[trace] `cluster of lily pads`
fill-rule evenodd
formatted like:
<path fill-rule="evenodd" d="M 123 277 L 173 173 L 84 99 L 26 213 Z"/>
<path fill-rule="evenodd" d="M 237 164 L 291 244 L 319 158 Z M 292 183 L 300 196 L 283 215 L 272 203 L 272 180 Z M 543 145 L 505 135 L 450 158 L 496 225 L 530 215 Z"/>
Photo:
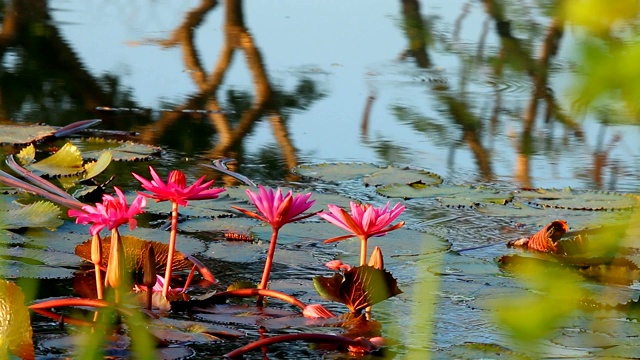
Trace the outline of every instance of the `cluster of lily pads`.
<path fill-rule="evenodd" d="M 306 213 L 314 203 L 311 193 L 297 193 L 259 186 L 256 191 L 249 189 L 245 192 L 258 211 L 252 211 L 236 206 L 232 207 L 241 213 L 269 224 L 272 232 L 261 281 L 257 286 L 210 293 L 192 301 L 188 295 L 197 270 L 203 280 L 198 283 L 199 288 L 218 283 L 212 272 L 200 260 L 176 250 L 180 207 L 187 207 L 191 201 L 217 199 L 226 189 L 213 186 L 213 180 L 206 181 L 204 176 L 189 185 L 184 172 L 177 170 L 171 171 L 165 182 L 153 168 L 149 166 L 150 178 L 132 173 L 146 192 L 139 192 L 131 202 L 118 187 L 113 187 L 114 194 L 103 193 L 101 200 L 93 205 L 83 203 L 34 172 L 46 173 L 50 164 L 65 163 L 71 172 L 63 175 L 74 175 L 78 181 L 91 179 L 106 169 L 113 157 L 107 150 L 94 162 L 78 165 L 79 151 L 69 142 L 57 152 L 45 160 L 35 161 L 35 148 L 31 145 L 23 149 L 15 156 L 21 165 L 10 154 L 5 162 L 26 181 L 0 170 L 0 181 L 10 186 L 34 193 L 69 209 L 68 214 L 76 223 L 91 225 L 88 231 L 91 239 L 76 246 L 76 253 L 93 264 L 95 291 L 83 297 L 46 299 L 30 305 L 29 309 L 62 322 L 95 328 L 99 322 L 105 320 L 99 309 L 114 309 L 127 319 L 134 310 L 130 306 L 132 296 L 142 299 L 141 310 L 151 318 L 156 318 L 178 301 L 180 308 L 220 303 L 232 297 L 257 297 L 257 307 L 264 307 L 263 297 L 277 298 L 300 308 L 305 318 L 336 318 L 333 313 L 320 304 L 308 305 L 290 295 L 268 288 L 271 271 L 280 229 L 290 223 L 317 216 L 345 230 L 348 234 L 324 240 L 329 243 L 356 237 L 360 239 L 360 264 L 353 267 L 338 260 L 326 265 L 337 272 L 330 278 L 319 276 L 314 279 L 315 288 L 326 299 L 343 303 L 350 309 L 350 319 L 357 319 L 374 304 L 401 293 L 394 278 L 385 269 L 381 250 L 377 246 L 368 260 L 367 239 L 401 228 L 405 222 L 392 223 L 403 213 L 404 206 L 399 203 L 393 206 L 388 203 L 381 207 L 351 202 L 349 211 L 330 203 L 326 211 Z M 171 203 L 169 245 L 120 234 L 119 228 L 125 224 L 131 231 L 137 228 L 136 217 L 145 211 L 147 199 Z M 356 352 L 370 352 L 382 346 L 382 339 L 375 336 L 353 337 L 313 333 L 303 333 L 263 339 L 228 354 L 231 358 L 255 348 L 282 341 L 302 340 L 337 344 Z M 10 341 L 15 331 L 21 331 L 6 349 L 23 358 L 33 358 L 33 349 L 26 337 L 31 337 L 31 331 L 22 331 L 28 324 L 19 324 L 7 337 Z M 52 309 L 63 307 L 84 307 L 96 309 L 93 320 L 84 320 L 71 316 L 64 316 Z M 19 296 L 19 290 L 10 282 L 2 280 L 5 297 Z M 186 268 L 191 268 L 186 280 L 178 286 L 172 272 Z M 254 185 L 244 177 L 218 165 L 218 169 Z M 93 192 L 107 192 L 105 185 L 95 184 L 87 194 Z M 20 211 L 32 211 L 34 206 L 45 206 L 48 201 L 25 206 Z M 14 313 L 24 311 L 16 305 L 21 301 L 11 301 Z M 103 229 L 110 231 L 110 235 L 102 236 Z"/>

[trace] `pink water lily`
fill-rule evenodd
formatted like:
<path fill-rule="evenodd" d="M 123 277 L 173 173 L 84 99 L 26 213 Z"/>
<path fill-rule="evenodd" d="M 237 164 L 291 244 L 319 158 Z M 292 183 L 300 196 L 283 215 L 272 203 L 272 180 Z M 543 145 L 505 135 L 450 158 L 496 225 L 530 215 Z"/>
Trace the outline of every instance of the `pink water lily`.
<path fill-rule="evenodd" d="M 375 236 L 382 236 L 391 231 L 401 228 L 406 223 L 402 221 L 394 225 L 389 225 L 405 210 L 404 206 L 398 203 L 389 210 L 389 202 L 381 208 L 377 208 L 369 204 L 359 204 L 354 201 L 350 202 L 351 213 L 333 204 L 328 204 L 329 212 L 321 212 L 317 214 L 323 218 L 333 224 L 350 232 L 350 234 L 331 238 L 324 241 L 326 243 L 334 242 L 354 237 L 360 238 L 361 242 L 361 247 L 360 266 L 366 263 L 366 249 L 368 238 Z"/>
<path fill-rule="evenodd" d="M 235 206 L 231 206 L 235 209 L 249 216 L 260 220 L 270 224 L 275 229 L 279 229 L 286 224 L 307 218 L 315 214 L 310 214 L 299 216 L 313 206 L 316 200 L 309 200 L 312 194 L 311 193 L 294 195 L 291 190 L 284 196 L 281 189 L 277 188 L 275 192 L 270 188 L 266 188 L 260 185 L 258 194 L 248 190 L 246 192 L 252 202 L 258 210 L 260 214 Z"/>
<path fill-rule="evenodd" d="M 111 243 L 106 275 L 107 284 L 111 286 L 115 289 L 116 302 L 119 302 L 120 292 L 119 288 L 124 280 L 124 252 L 121 238 L 117 228 L 121 225 L 127 224 L 132 231 L 136 228 L 137 222 L 134 217 L 143 212 L 142 208 L 146 205 L 146 200 L 143 196 L 137 195 L 130 207 L 123 193 L 119 188 L 114 187 L 117 198 L 110 195 L 103 195 L 103 203 L 95 203 L 95 207 L 88 205 L 83 206 L 81 210 L 73 209 L 68 209 L 68 215 L 72 217 L 76 217 L 76 223 L 81 224 L 93 224 L 90 228 L 90 232 L 92 236 L 92 259 L 96 267 L 96 283 L 98 296 L 102 298 L 102 286 L 98 262 L 101 257 L 98 247 L 101 247 L 99 234 L 102 229 L 107 228 L 112 231 L 111 238 Z"/>
<path fill-rule="evenodd" d="M 182 171 L 176 170 L 171 171 L 168 178 L 167 183 L 164 183 L 155 170 L 149 166 L 151 176 L 153 180 L 150 181 L 135 173 L 131 173 L 141 184 L 144 189 L 151 192 L 152 194 L 142 193 L 143 196 L 154 199 L 158 202 L 163 201 L 169 201 L 174 202 L 181 206 L 188 206 L 188 200 L 193 200 L 214 199 L 218 198 L 219 194 L 226 190 L 223 188 L 209 188 L 214 182 L 213 180 L 204 182 L 205 176 L 201 177 L 188 187 L 186 184 L 186 176 Z"/>
<path fill-rule="evenodd" d="M 171 171 L 168 178 L 167 183 L 164 183 L 155 170 L 149 166 L 152 182 L 146 179 L 137 174 L 131 173 L 137 180 L 141 182 L 143 188 L 152 193 L 141 193 L 143 196 L 154 199 L 158 202 L 165 201 L 171 201 L 172 205 L 171 218 L 171 228 L 166 270 L 164 279 L 163 296 L 166 298 L 169 292 L 169 287 L 171 280 L 172 269 L 176 248 L 178 216 L 178 207 L 187 205 L 189 200 L 195 200 L 214 199 L 218 198 L 219 194 L 226 190 L 223 188 L 210 188 L 214 181 L 213 180 L 204 182 L 204 176 L 195 181 L 192 185 L 186 186 L 186 176 L 182 171 L 176 170 Z"/>
<path fill-rule="evenodd" d="M 76 224 L 93 224 L 90 228 L 90 233 L 92 236 L 97 234 L 106 227 L 110 230 L 127 223 L 131 230 L 135 229 L 137 222 L 133 217 L 143 212 L 142 208 L 146 205 L 146 199 L 141 196 L 137 196 L 131 204 L 131 206 L 128 205 L 123 193 L 118 187 L 113 187 L 117 195 L 117 199 L 110 195 L 103 195 L 103 202 L 94 204 L 97 206 L 86 205 L 82 207 L 82 210 L 72 209 L 67 210 L 70 217 L 76 217 Z"/>
<path fill-rule="evenodd" d="M 258 286 L 258 289 L 266 289 L 273 261 L 279 229 L 286 224 L 307 218 L 315 214 L 300 215 L 313 206 L 316 200 L 309 200 L 312 193 L 294 195 L 291 190 L 284 196 L 281 189 L 274 190 L 270 188 L 266 188 L 260 185 L 258 194 L 248 190 L 246 192 L 250 199 L 259 211 L 259 214 L 236 206 L 231 206 L 235 209 L 249 216 L 268 223 L 272 226 L 272 234 L 261 282 Z M 258 304 L 261 304 L 262 298 L 258 297 Z"/>

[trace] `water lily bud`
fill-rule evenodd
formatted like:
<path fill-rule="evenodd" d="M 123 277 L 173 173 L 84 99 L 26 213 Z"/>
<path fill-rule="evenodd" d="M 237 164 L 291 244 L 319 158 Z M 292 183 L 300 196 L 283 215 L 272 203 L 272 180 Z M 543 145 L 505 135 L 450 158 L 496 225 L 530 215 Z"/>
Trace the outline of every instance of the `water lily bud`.
<path fill-rule="evenodd" d="M 151 288 L 155 285 L 157 280 L 156 273 L 156 262 L 155 251 L 152 245 L 148 244 L 144 262 L 143 273 L 143 285 L 147 286 L 147 288 Z"/>
<path fill-rule="evenodd" d="M 107 268 L 106 279 L 108 284 L 117 290 L 122 284 L 124 277 L 124 272 L 125 260 L 124 249 L 120 235 L 115 227 L 112 232 L 111 241 L 111 249 Z"/>
<path fill-rule="evenodd" d="M 169 177 L 169 183 L 172 183 L 181 188 L 185 188 L 186 186 L 186 179 L 185 174 L 181 171 L 178 170 L 174 170 L 170 172 Z"/>
<path fill-rule="evenodd" d="M 384 269 L 384 264 L 383 255 L 381 250 L 380 247 L 376 246 L 373 251 L 369 260 L 368 265 L 375 268 L 380 270 Z"/>
<path fill-rule="evenodd" d="M 102 260 L 102 244 L 101 239 L 99 234 L 95 234 L 92 238 L 91 247 L 91 261 L 96 265 L 100 265 Z"/>

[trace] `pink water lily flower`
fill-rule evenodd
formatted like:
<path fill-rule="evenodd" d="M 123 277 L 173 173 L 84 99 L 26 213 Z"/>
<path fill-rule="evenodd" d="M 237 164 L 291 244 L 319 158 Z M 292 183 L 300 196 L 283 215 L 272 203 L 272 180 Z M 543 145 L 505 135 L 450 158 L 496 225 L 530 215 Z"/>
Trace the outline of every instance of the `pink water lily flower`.
<path fill-rule="evenodd" d="M 350 232 L 350 234 L 336 237 L 325 240 L 324 243 L 329 243 L 338 241 L 353 237 L 358 237 L 361 241 L 361 248 L 360 265 L 366 264 L 366 251 L 367 241 L 371 236 L 384 236 L 387 232 L 401 228 L 406 223 L 402 221 L 394 225 L 389 225 L 405 210 L 404 206 L 398 203 L 389 210 L 389 202 L 381 208 L 377 208 L 369 204 L 359 204 L 354 201 L 350 202 L 351 213 L 333 204 L 328 204 L 329 212 L 322 212 L 318 213 L 319 216 L 331 223 Z"/>
<path fill-rule="evenodd" d="M 231 206 L 235 209 L 249 216 L 268 223 L 272 226 L 272 234 L 269 248 L 261 282 L 258 286 L 258 289 L 266 289 L 273 261 L 279 229 L 286 224 L 307 218 L 314 215 L 315 213 L 300 215 L 313 206 L 316 200 L 309 200 L 312 193 L 294 195 L 291 189 L 286 195 L 282 195 L 282 191 L 279 187 L 275 192 L 270 188 L 266 188 L 260 185 L 258 194 L 248 190 L 246 192 L 250 199 L 259 211 L 259 214 L 236 206 Z M 258 304 L 260 305 L 262 301 L 262 297 L 258 297 Z"/>
<path fill-rule="evenodd" d="M 95 207 L 88 205 L 83 206 L 82 210 L 72 209 L 67 210 L 70 217 L 76 217 L 76 224 L 85 224 L 94 223 L 90 228 L 90 233 L 92 236 L 97 234 L 106 227 L 110 230 L 112 230 L 124 224 L 128 224 L 129 228 L 132 230 L 136 228 L 137 222 L 133 217 L 143 212 L 142 208 L 146 205 L 146 199 L 142 196 L 138 195 L 129 206 L 123 193 L 119 188 L 114 187 L 114 191 L 116 192 L 117 198 L 110 195 L 103 195 L 103 203 L 95 203 Z"/>
<path fill-rule="evenodd" d="M 260 214 L 238 207 L 232 206 L 235 209 L 249 216 L 260 220 L 269 223 L 274 229 L 278 229 L 288 223 L 297 221 L 312 216 L 313 214 L 298 216 L 313 206 L 316 200 L 309 200 L 312 194 L 311 193 L 294 195 L 291 190 L 285 195 L 282 194 L 282 190 L 278 187 L 276 191 L 270 188 L 266 188 L 260 185 L 258 194 L 255 193 L 248 189 L 246 192 L 252 202 L 257 208 Z"/>
<path fill-rule="evenodd" d="M 154 199 L 158 202 L 163 201 L 169 201 L 174 202 L 181 206 L 186 206 L 189 200 L 193 200 L 216 199 L 220 193 L 224 192 L 225 188 L 209 188 L 215 182 L 212 180 L 203 183 L 205 176 L 201 177 L 188 187 L 186 184 L 186 179 L 185 175 L 182 171 L 176 170 L 171 171 L 165 184 L 153 167 L 149 167 L 153 181 L 150 181 L 135 173 L 131 173 L 141 184 L 144 189 L 151 192 L 152 194 L 142 193 L 143 196 Z"/>

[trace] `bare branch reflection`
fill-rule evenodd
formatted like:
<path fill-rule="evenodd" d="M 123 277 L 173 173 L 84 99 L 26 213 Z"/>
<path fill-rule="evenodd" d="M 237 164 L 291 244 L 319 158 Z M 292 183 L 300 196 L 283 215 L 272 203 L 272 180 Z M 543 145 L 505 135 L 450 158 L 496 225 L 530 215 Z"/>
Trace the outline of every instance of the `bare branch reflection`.
<path fill-rule="evenodd" d="M 163 46 L 168 47 L 179 46 L 182 51 L 185 68 L 199 91 L 178 108 L 183 109 L 203 107 L 212 111 L 208 116 L 208 120 L 215 130 L 217 138 L 213 148 L 204 154 L 210 158 L 231 157 L 242 161 L 243 152 L 241 148 L 243 140 L 253 129 L 257 121 L 266 114 L 274 134 L 274 138 L 279 145 L 287 170 L 298 164 L 295 146 L 291 141 L 282 110 L 284 102 L 276 98 L 288 96 L 283 93 L 274 91 L 267 74 L 261 54 L 245 24 L 241 0 L 229 0 L 224 2 L 224 10 L 223 43 L 216 62 L 210 73 L 204 70 L 198 50 L 194 44 L 194 33 L 201 25 L 206 15 L 218 5 L 218 1 L 202 0 L 198 6 L 186 14 L 183 23 L 172 32 L 170 38 L 159 42 Z M 253 79 L 253 95 L 248 106 L 233 109 L 237 114 L 225 112 L 216 95 L 238 50 L 242 53 Z M 148 127 L 141 132 L 145 142 L 154 142 L 184 116 L 178 113 L 164 113 L 154 125 Z M 309 94 L 312 99 L 318 95 Z"/>

